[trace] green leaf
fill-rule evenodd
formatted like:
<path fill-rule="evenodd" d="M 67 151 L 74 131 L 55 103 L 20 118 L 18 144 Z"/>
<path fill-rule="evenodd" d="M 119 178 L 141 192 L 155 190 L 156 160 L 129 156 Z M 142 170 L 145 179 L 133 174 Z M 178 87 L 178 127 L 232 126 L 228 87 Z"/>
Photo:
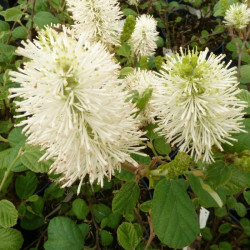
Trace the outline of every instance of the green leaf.
<path fill-rule="evenodd" d="M 116 193 L 114 198 L 112 202 L 112 208 L 113 212 L 121 214 L 125 214 L 130 212 L 135 206 L 138 200 L 139 196 L 140 190 L 138 186 L 135 182 L 127 182 L 129 183 L 125 183 L 120 190 Z"/>
<path fill-rule="evenodd" d="M 149 211 L 152 207 L 152 200 L 149 200 L 141 204 L 140 205 L 140 210 L 144 212 L 149 212 Z"/>
<path fill-rule="evenodd" d="M 143 92 L 138 100 L 136 107 L 141 111 L 144 110 L 145 107 L 149 101 L 151 97 L 153 92 L 153 88 L 146 88 Z"/>
<path fill-rule="evenodd" d="M 0 203 L 0 226 L 6 228 L 14 226 L 17 222 L 18 214 L 18 212 L 15 207 L 13 203 L 7 200 L 1 200 Z"/>
<path fill-rule="evenodd" d="M 154 139 L 153 143 L 154 145 L 154 147 L 159 154 L 163 155 L 167 155 L 171 152 L 171 148 L 169 144 L 167 143 L 165 138 L 164 137 L 161 137 Z"/>
<path fill-rule="evenodd" d="M 10 148 L 6 149 L 0 152 L 0 169 L 6 169 L 8 167 L 7 162 L 9 155 L 12 150 L 13 149 Z"/>
<path fill-rule="evenodd" d="M 127 250 L 135 249 L 138 244 L 139 244 L 140 240 L 138 236 L 135 228 L 133 224 L 127 222 L 123 222 L 119 227 L 117 231 L 117 235 L 118 241 L 123 248 Z"/>
<path fill-rule="evenodd" d="M 26 144 L 24 152 L 21 157 L 21 161 L 24 166 L 36 173 L 47 173 L 49 170 L 50 165 L 53 163 L 50 159 L 50 161 L 43 161 L 39 162 L 39 159 L 43 156 L 44 152 L 41 151 L 39 146 L 35 146 L 27 145 Z"/>
<path fill-rule="evenodd" d="M 18 26 L 20 27 L 15 28 L 12 33 L 13 37 L 16 39 L 22 39 L 26 38 L 28 34 L 26 29 L 24 27 Z"/>
<path fill-rule="evenodd" d="M 14 8 L 10 8 L 5 11 L 2 11 L 0 14 L 0 15 L 4 16 L 6 22 L 7 21 L 16 21 L 20 20 L 23 14 L 21 10 L 17 7 L 12 7 Z"/>
<path fill-rule="evenodd" d="M 218 207 L 218 205 L 217 203 L 209 193 L 203 188 L 201 179 L 197 177 L 192 174 L 189 174 L 189 179 L 191 187 L 195 194 L 198 196 L 200 204 L 205 207 Z"/>
<path fill-rule="evenodd" d="M 150 139 L 152 140 L 158 138 L 159 136 L 158 134 L 154 132 L 154 129 L 158 127 L 157 126 L 156 124 L 149 124 L 149 125 L 145 127 L 145 129 L 147 132 L 146 136 Z"/>
<path fill-rule="evenodd" d="M 6 120 L 8 121 L 0 121 L 0 133 L 7 133 L 12 127 L 13 126 L 11 120 Z"/>
<path fill-rule="evenodd" d="M 242 89 L 241 91 L 242 92 L 238 94 L 237 97 L 241 100 L 247 102 L 248 108 L 247 108 L 243 111 L 249 114 L 250 112 L 250 92 L 247 90 Z"/>
<path fill-rule="evenodd" d="M 15 147 L 15 146 L 19 145 L 20 147 L 25 145 L 26 138 L 22 133 L 22 128 L 20 127 L 16 128 L 15 128 L 9 133 L 8 140 L 9 142 L 11 147 Z"/>
<path fill-rule="evenodd" d="M 213 33 L 215 34 L 220 33 L 225 31 L 225 26 L 223 25 L 218 25 L 214 28 Z"/>
<path fill-rule="evenodd" d="M 237 213 L 240 217 L 244 217 L 245 216 L 247 212 L 246 208 L 242 203 L 238 202 L 237 204 L 236 202 L 235 209 Z"/>
<path fill-rule="evenodd" d="M 11 171 L 7 178 L 2 188 L 1 195 L 3 194 L 4 195 L 6 193 L 7 189 L 10 184 L 11 183 L 12 183 L 13 174 Z M 4 177 L 6 170 L 4 169 L 5 170 L 0 169 L 0 183 L 1 183 Z"/>
<path fill-rule="evenodd" d="M 111 213 L 101 221 L 101 228 L 109 227 L 109 228 L 113 229 L 117 228 L 121 220 L 121 215 L 116 213 Z"/>
<path fill-rule="evenodd" d="M 201 36 L 204 37 L 208 37 L 209 36 L 209 32 L 206 30 L 202 30 L 201 32 Z"/>
<path fill-rule="evenodd" d="M 76 250 L 82 250 L 84 246 L 84 240 L 82 236 L 81 230 L 79 228 L 73 221 L 66 217 L 60 217 L 60 216 L 52 219 L 49 224 L 48 229 L 48 239 L 45 243 L 44 246 L 45 250 L 69 250 L 67 249 Z"/>
<path fill-rule="evenodd" d="M 100 232 L 101 244 L 101 245 L 105 247 L 106 246 L 107 246 L 111 245 L 114 239 L 111 233 L 105 230 L 103 230 Z"/>
<path fill-rule="evenodd" d="M 231 177 L 232 173 L 231 174 L 231 170 L 228 166 L 227 167 L 223 161 L 218 161 L 214 163 L 209 165 L 207 169 L 207 178 L 206 180 L 213 185 L 217 186 L 222 185 L 223 185 L 229 181 Z"/>
<path fill-rule="evenodd" d="M 246 133 L 239 133 L 232 136 L 234 138 L 238 140 L 239 141 L 233 142 L 232 141 L 233 146 L 226 144 L 223 145 L 223 149 L 227 152 L 232 153 L 237 152 L 239 153 L 245 150 L 249 150 L 250 148 L 250 132 Z M 245 126 L 244 130 L 246 131 L 250 131 L 250 118 L 248 118 L 243 121 L 243 122 Z"/>
<path fill-rule="evenodd" d="M 38 26 L 39 28 L 43 28 L 46 25 L 55 24 L 59 23 L 59 20 L 49 12 L 43 11 L 41 11 L 37 13 L 34 16 L 34 24 Z"/>
<path fill-rule="evenodd" d="M 93 207 L 94 219 L 95 217 L 96 222 L 100 223 L 102 220 L 103 219 L 106 217 L 112 212 L 110 208 L 107 206 L 101 203 L 97 204 L 96 203 Z"/>
<path fill-rule="evenodd" d="M 216 208 L 215 213 L 216 216 L 218 217 L 222 217 L 227 215 L 228 213 L 226 208 L 224 207 L 220 208 Z"/>
<path fill-rule="evenodd" d="M 31 206 L 32 209 L 34 213 L 36 213 L 38 215 L 42 215 L 42 213 L 44 206 L 44 202 L 43 198 L 37 195 L 31 195 L 33 196 L 29 197 L 28 201 L 31 201 L 31 197 L 33 200 Z M 35 197 L 37 197 L 37 200 L 34 200 Z"/>
<path fill-rule="evenodd" d="M 16 147 L 11 148 L 11 149 L 6 160 L 6 166 L 10 166 L 14 160 L 15 160 L 18 155 L 20 151 L 20 148 L 21 144 L 19 145 L 14 146 Z M 20 157 L 19 157 L 16 162 L 13 166 L 11 170 L 13 172 L 19 172 L 27 170 L 27 169 L 21 162 Z"/>
<path fill-rule="evenodd" d="M 129 57 L 131 53 L 131 49 L 129 45 L 126 43 L 124 43 L 117 51 L 116 49 L 117 54 L 125 57 Z"/>
<path fill-rule="evenodd" d="M 28 206 L 27 209 L 25 213 L 25 215 L 22 219 L 20 224 L 23 229 L 31 231 L 35 230 L 39 228 L 44 225 L 45 221 L 44 217 L 39 215 L 39 216 L 33 213 L 35 212 L 32 212 L 28 211 L 28 208 L 31 210 Z"/>
<path fill-rule="evenodd" d="M 130 211 L 130 213 L 128 213 L 124 215 L 123 215 L 126 221 L 133 222 L 135 220 L 135 216 L 133 211 Z"/>
<path fill-rule="evenodd" d="M 172 248 L 181 248 L 186 246 L 193 242 L 199 232 L 199 224 L 196 212 L 190 199 L 186 191 L 186 184 L 184 180 L 169 180 L 163 179 L 157 184 L 155 188 L 153 200 L 152 215 L 152 219 L 155 232 L 159 239 L 165 244 Z"/>
<path fill-rule="evenodd" d="M 230 166 L 232 174 L 231 177 L 231 179 L 222 187 L 226 190 L 227 194 L 229 194 L 233 195 L 237 193 L 242 189 L 249 186 L 250 184 L 250 175 L 248 175 L 242 170 L 237 168 L 232 165 Z"/>
<path fill-rule="evenodd" d="M 122 9 L 123 14 L 126 16 L 132 15 L 136 17 L 137 15 L 137 13 L 133 10 L 129 8 L 126 8 Z"/>
<path fill-rule="evenodd" d="M 61 187 L 57 184 L 56 183 L 52 183 L 45 191 L 44 196 L 45 199 L 51 200 L 60 198 L 64 195 L 65 191 L 65 189 L 59 188 Z"/>
<path fill-rule="evenodd" d="M 32 172 L 27 172 L 25 176 L 23 175 L 19 175 L 16 180 L 15 185 L 15 189 L 17 194 L 19 198 L 23 199 L 27 199 L 33 194 L 36 189 L 38 181 L 36 176 L 37 175 Z"/>
<path fill-rule="evenodd" d="M 0 56 L 2 56 L 2 58 L 0 58 L 0 62 L 6 62 L 3 60 L 10 61 L 12 59 L 12 55 L 13 56 L 16 49 L 16 47 L 14 46 L 1 43 L 0 44 Z M 7 92 L 5 91 L 4 92 L 4 93 L 1 93 L 1 98 L 6 96 Z M 6 89 L 4 89 L 4 88 L 0 91 L 3 92 L 1 91 Z"/>
<path fill-rule="evenodd" d="M 139 225 L 141 224 L 135 223 L 133 225 L 136 231 L 138 237 L 141 238 L 143 235 L 143 231 L 141 226 Z"/>
<path fill-rule="evenodd" d="M 215 200 L 219 207 L 222 207 L 223 205 L 223 203 L 220 197 L 217 192 L 214 191 L 209 185 L 202 182 L 201 185 L 202 183 L 202 188 L 208 192 L 213 198 Z"/>
<path fill-rule="evenodd" d="M 79 220 L 84 220 L 89 212 L 89 208 L 85 201 L 79 198 L 77 199 L 75 199 L 72 204 L 72 209 L 74 213 Z"/>
<path fill-rule="evenodd" d="M 208 241 L 212 240 L 213 236 L 210 230 L 210 228 L 206 227 L 204 228 L 202 228 L 201 231 L 202 238 Z"/>
<path fill-rule="evenodd" d="M 227 42 L 226 48 L 230 51 L 234 52 L 235 51 L 236 53 L 237 50 L 236 45 L 233 39 L 232 42 L 231 40 L 228 44 Z M 236 40 L 240 47 L 242 46 L 242 41 L 238 38 L 236 38 Z"/>
<path fill-rule="evenodd" d="M 140 162 L 140 163 L 145 165 L 149 165 L 151 161 L 151 158 L 148 156 L 144 156 L 132 153 L 131 156 L 135 161 Z"/>
<path fill-rule="evenodd" d="M 249 219 L 245 218 L 244 218 L 240 220 L 240 223 L 243 228 L 246 235 L 249 236 L 250 236 L 250 223 Z"/>
<path fill-rule="evenodd" d="M 156 42 L 158 48 L 165 46 L 164 45 L 164 41 L 162 37 L 158 36 L 158 38 Z"/>
<path fill-rule="evenodd" d="M 219 250 L 232 250 L 233 249 L 230 243 L 225 241 L 221 242 L 219 244 Z"/>
<path fill-rule="evenodd" d="M 219 232 L 224 234 L 229 232 L 232 228 L 231 224 L 229 223 L 225 223 L 221 225 L 220 226 L 218 230 Z"/>
<path fill-rule="evenodd" d="M 0 250 L 16 250 L 21 249 L 24 240 L 22 235 L 18 230 L 10 228 L 5 229 L 3 228 L 1 229 L 0 230 L 0 242 L 1 242 L 0 246 Z"/>
<path fill-rule="evenodd" d="M 245 191 L 243 194 L 243 195 L 245 199 L 249 206 L 250 204 L 250 191 Z"/>
<path fill-rule="evenodd" d="M 115 171 L 115 177 L 119 179 L 119 180 L 128 181 L 135 181 L 136 175 L 133 173 L 127 170 L 123 169 L 121 169 L 121 172 Z"/>
<path fill-rule="evenodd" d="M 176 1 L 172 1 L 168 3 L 168 6 L 174 8 L 178 8 L 179 7 L 179 3 Z"/>
<path fill-rule="evenodd" d="M 85 238 L 88 234 L 90 230 L 90 228 L 89 224 L 83 223 L 78 225 L 77 225 L 81 232 L 83 238 Z"/>
<path fill-rule="evenodd" d="M 226 200 L 226 205 L 227 205 L 229 209 L 233 209 L 235 206 L 237 202 L 237 200 L 232 196 L 230 197 Z"/>
<path fill-rule="evenodd" d="M 0 21 L 0 31 L 9 31 L 10 29 L 10 27 L 8 23 L 1 20 Z"/>
<path fill-rule="evenodd" d="M 121 69 L 120 74 L 122 76 L 126 76 L 134 72 L 134 69 L 131 67 L 125 67 Z"/>
<path fill-rule="evenodd" d="M 241 78 L 240 81 L 242 83 L 250 83 L 250 73 L 249 75 L 250 69 L 250 65 L 244 65 L 240 67 Z"/>

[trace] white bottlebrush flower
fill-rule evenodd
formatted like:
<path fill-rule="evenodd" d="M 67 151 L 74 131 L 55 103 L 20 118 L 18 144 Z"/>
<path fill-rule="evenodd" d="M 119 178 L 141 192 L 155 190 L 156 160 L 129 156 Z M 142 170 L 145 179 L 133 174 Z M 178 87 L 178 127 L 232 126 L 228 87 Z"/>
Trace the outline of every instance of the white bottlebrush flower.
<path fill-rule="evenodd" d="M 133 73 L 129 74 L 124 80 L 124 85 L 129 92 L 134 91 L 134 90 L 138 91 L 139 97 L 142 97 L 143 93 L 147 90 L 152 89 L 152 93 L 150 98 L 148 102 L 143 110 L 140 114 L 139 119 L 143 122 L 141 123 L 148 122 L 154 122 L 154 120 L 151 115 L 153 107 L 152 108 L 151 102 L 155 97 L 155 95 L 158 91 L 159 87 L 162 83 L 161 78 L 156 75 L 154 71 L 136 69 Z"/>
<path fill-rule="evenodd" d="M 119 67 L 114 61 L 111 54 L 107 52 L 101 43 L 95 43 L 90 45 L 82 39 L 75 40 L 64 27 L 63 32 L 59 33 L 53 28 L 48 28 L 40 32 L 39 39 L 32 41 L 22 42 L 23 47 L 17 48 L 17 53 L 30 59 L 19 71 L 10 73 L 13 81 L 21 83 L 20 88 L 10 89 L 12 97 L 20 97 L 16 101 L 17 111 L 23 113 L 19 116 L 28 117 L 18 125 L 24 126 L 23 132 L 28 136 L 27 143 L 34 145 L 40 145 L 46 152 L 42 159 L 55 159 L 50 171 L 63 174 L 62 180 L 65 186 L 70 186 L 77 179 L 82 180 L 88 173 L 91 184 L 96 178 L 101 185 L 105 175 L 110 179 L 116 169 L 120 169 L 120 163 L 127 161 L 133 164 L 138 164 L 130 157 L 130 153 L 134 153 L 139 150 L 140 138 L 142 134 L 138 129 L 138 122 L 132 116 L 136 111 L 133 105 L 124 101 L 128 94 L 123 91 L 117 79 L 119 75 Z"/>
<path fill-rule="evenodd" d="M 247 27 L 247 26 L 250 22 L 250 8 L 248 8 L 247 3 L 243 4 L 244 3 L 235 3 L 237 4 L 232 4 L 225 14 L 224 21 L 225 25 L 230 26 L 232 26 L 237 29 L 243 29 Z"/>
<path fill-rule="evenodd" d="M 148 56 L 153 55 L 157 47 L 156 42 L 158 38 L 158 33 L 156 29 L 157 23 L 155 19 L 152 16 L 144 14 L 136 18 L 136 25 L 131 37 L 131 45 L 133 53 L 137 56 Z"/>
<path fill-rule="evenodd" d="M 67 0 L 68 10 L 71 12 L 73 20 L 75 21 L 73 28 L 75 31 L 76 35 L 80 36 L 82 33 L 86 33 L 88 39 L 92 42 L 101 41 L 109 47 L 113 45 L 119 45 L 120 39 L 121 28 L 120 21 L 122 17 L 122 13 L 120 10 L 119 5 L 117 0 Z"/>
<path fill-rule="evenodd" d="M 137 6 L 140 2 L 140 0 L 128 0 L 128 4 L 130 5 L 134 5 Z"/>
<path fill-rule="evenodd" d="M 174 56 L 167 56 L 167 61 L 162 67 L 161 75 L 165 82 L 157 99 L 153 99 L 153 103 L 155 111 L 153 115 L 158 117 L 159 132 L 171 143 L 180 147 L 180 151 L 188 152 L 197 160 L 201 159 L 205 162 L 209 162 L 213 161 L 212 151 L 212 146 L 215 145 L 221 150 L 223 150 L 221 143 L 230 143 L 233 139 L 230 134 L 242 131 L 243 110 L 246 105 L 235 96 L 241 91 L 237 88 L 238 83 L 235 74 L 235 68 L 230 68 L 229 64 L 225 66 L 222 61 L 224 55 L 216 56 L 213 54 L 208 54 L 208 49 L 199 53 L 196 51 L 189 51 L 185 54 L 181 49 L 181 53 Z"/>

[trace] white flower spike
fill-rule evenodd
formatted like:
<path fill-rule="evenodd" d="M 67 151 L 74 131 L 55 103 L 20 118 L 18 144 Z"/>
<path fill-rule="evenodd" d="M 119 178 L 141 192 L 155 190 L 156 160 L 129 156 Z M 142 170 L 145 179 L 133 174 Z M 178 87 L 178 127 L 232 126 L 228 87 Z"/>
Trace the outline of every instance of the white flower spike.
<path fill-rule="evenodd" d="M 144 70 L 140 70 L 139 68 L 135 70 L 134 71 L 134 72 L 128 75 L 124 80 L 124 84 L 126 87 L 128 91 L 138 90 L 139 96 L 143 96 L 142 95 L 146 89 L 151 88 L 152 90 L 152 94 L 147 104 L 144 109 L 140 114 L 138 118 L 141 121 L 142 125 L 146 123 L 153 122 L 154 122 L 154 120 L 151 115 L 153 108 L 151 104 L 152 100 L 155 98 L 155 94 L 160 91 L 159 90 L 159 86 L 163 83 L 160 77 L 156 75 L 154 71 Z"/>
<path fill-rule="evenodd" d="M 225 25 L 230 26 L 232 26 L 237 29 L 241 29 L 239 30 L 246 28 L 247 26 L 250 22 L 250 8 L 248 8 L 247 3 L 243 4 L 244 3 L 235 3 L 237 4 L 232 4 L 228 10 L 226 11 L 224 19 L 225 19 L 224 21 Z"/>
<path fill-rule="evenodd" d="M 153 116 L 157 116 L 160 133 L 165 136 L 169 142 L 180 147 L 180 151 L 189 152 L 195 159 L 195 161 L 202 160 L 209 163 L 213 161 L 212 146 L 215 145 L 221 150 L 223 150 L 221 143 L 230 143 L 233 139 L 230 134 L 244 131 L 242 123 L 243 117 L 243 110 L 246 106 L 245 102 L 240 101 L 236 96 L 241 91 L 237 87 L 238 84 L 235 75 L 235 68 L 229 68 L 230 62 L 226 67 L 222 61 L 224 55 L 216 56 L 213 53 L 209 54 L 207 49 L 199 53 L 195 50 L 184 53 L 181 49 L 181 53 L 171 57 L 166 54 L 167 60 L 162 67 L 161 75 L 165 82 L 157 99 L 153 99 L 154 111 Z"/>
<path fill-rule="evenodd" d="M 153 55 L 157 47 L 156 42 L 158 38 L 158 33 L 156 29 L 157 23 L 155 19 L 152 16 L 144 14 L 136 18 L 136 25 L 131 37 L 131 45 L 133 53 L 138 57 L 143 56 L 148 56 Z"/>
<path fill-rule="evenodd" d="M 140 0 L 128 0 L 128 4 L 130 5 L 134 5 L 137 6 L 140 2 Z"/>
<path fill-rule="evenodd" d="M 33 42 L 22 42 L 23 47 L 18 48 L 17 53 L 31 60 L 25 63 L 23 68 L 19 68 L 19 72 L 10 72 L 13 81 L 21 83 L 20 88 L 10 89 L 12 96 L 21 98 L 16 103 L 18 112 L 23 113 L 19 116 L 28 117 L 18 125 L 24 127 L 23 131 L 28 137 L 27 143 L 40 146 L 47 151 L 41 159 L 55 159 L 50 170 L 62 174 L 61 180 L 65 186 L 71 186 L 76 179 L 82 180 L 88 173 L 91 184 L 96 180 L 102 185 L 104 176 L 111 178 L 115 169 L 119 170 L 122 162 L 127 161 L 134 165 L 138 164 L 130 157 L 130 153 L 135 153 L 139 150 L 140 138 L 142 134 L 138 129 L 139 123 L 132 116 L 136 111 L 132 104 L 123 101 L 128 97 L 117 79 L 119 66 L 114 61 L 111 54 L 107 52 L 101 43 L 89 44 L 80 38 L 77 42 L 71 35 L 69 31 L 63 28 L 63 32 L 59 33 L 54 28 L 48 28 L 40 32 L 38 39 Z"/>
<path fill-rule="evenodd" d="M 121 26 L 120 23 L 122 17 L 122 13 L 120 10 L 118 0 L 67 0 L 68 10 L 72 13 L 72 17 L 75 23 L 73 27 L 77 36 L 79 36 L 84 32 L 89 40 L 89 41 L 93 42 L 100 41 L 109 47 L 119 45 L 120 41 Z"/>

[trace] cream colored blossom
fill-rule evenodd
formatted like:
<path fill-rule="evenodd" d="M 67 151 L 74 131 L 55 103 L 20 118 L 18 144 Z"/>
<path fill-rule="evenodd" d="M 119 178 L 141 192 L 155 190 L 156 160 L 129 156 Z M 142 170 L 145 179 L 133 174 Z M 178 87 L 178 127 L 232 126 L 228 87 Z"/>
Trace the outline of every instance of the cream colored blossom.
<path fill-rule="evenodd" d="M 21 113 L 18 117 L 27 117 L 18 126 L 24 126 L 23 132 L 28 136 L 27 143 L 40 146 L 47 151 L 41 159 L 55 159 L 49 171 L 62 174 L 61 180 L 65 186 L 71 186 L 76 179 L 82 180 L 87 174 L 91 183 L 96 180 L 102 185 L 104 176 L 111 178 L 115 169 L 120 169 L 121 163 L 127 161 L 135 165 L 137 164 L 129 155 L 139 150 L 140 138 L 142 134 L 138 129 L 138 122 L 132 116 L 136 111 L 133 105 L 124 101 L 127 97 L 127 93 L 123 91 L 123 87 L 118 84 L 119 67 L 101 43 L 90 44 L 80 37 L 77 41 L 73 38 L 65 28 L 59 34 L 54 28 L 48 28 L 40 33 L 37 40 L 22 42 L 22 47 L 17 48 L 17 53 L 30 59 L 16 72 L 11 72 L 11 79 L 21 84 L 20 88 L 11 89 L 11 98 L 20 97 L 16 101 L 17 111 Z"/>
<path fill-rule="evenodd" d="M 109 47 L 113 45 L 119 45 L 120 38 L 121 28 L 120 22 L 122 17 L 122 12 L 120 11 L 119 4 L 117 0 L 67 0 L 68 9 L 71 13 L 74 22 L 73 28 L 78 37 L 83 33 L 86 33 L 89 40 L 93 42 L 100 41 Z"/>
<path fill-rule="evenodd" d="M 244 3 L 235 3 L 237 4 L 232 4 L 225 14 L 224 21 L 225 25 L 230 26 L 232 26 L 237 29 L 243 29 L 245 28 L 249 25 L 250 21 L 250 8 L 248 8 L 247 3 L 243 4 Z"/>
<path fill-rule="evenodd" d="M 137 6 L 140 2 L 140 0 L 128 0 L 128 2 L 130 5 L 134 5 Z"/>
<path fill-rule="evenodd" d="M 156 29 L 157 23 L 155 19 L 152 16 L 144 14 L 136 18 L 136 23 L 134 31 L 132 34 L 131 39 L 131 45 L 133 53 L 137 56 L 148 56 L 153 55 L 157 47 L 156 42 L 158 38 L 158 33 Z"/>
<path fill-rule="evenodd" d="M 166 137 L 169 142 L 180 147 L 180 151 L 188 152 L 197 160 L 201 159 L 206 162 L 213 161 L 212 147 L 214 145 L 223 150 L 221 143 L 230 143 L 235 140 L 230 134 L 242 131 L 243 110 L 245 107 L 245 103 L 239 100 L 236 95 L 241 92 L 237 87 L 238 84 L 235 75 L 235 68 L 230 68 L 230 63 L 226 66 L 222 61 L 224 55 L 216 56 L 213 53 L 209 54 L 207 49 L 199 53 L 195 51 L 189 51 L 185 54 L 181 49 L 181 53 L 171 57 L 166 55 L 167 61 L 162 67 L 161 75 L 164 80 L 161 91 L 157 99 L 152 100 L 155 112 L 151 115 L 158 117 L 159 132 Z"/>
<path fill-rule="evenodd" d="M 152 94 L 151 94 L 150 98 L 142 111 L 138 117 L 142 124 L 150 122 L 154 122 L 154 120 L 151 115 L 153 108 L 151 104 L 152 100 L 155 98 L 155 94 L 158 92 L 159 88 L 162 83 L 161 78 L 156 75 L 154 71 L 136 69 L 133 73 L 129 74 L 124 80 L 124 86 L 126 86 L 127 90 L 130 91 L 138 91 L 139 97 L 140 99 L 144 93 L 148 90 L 152 90 Z"/>

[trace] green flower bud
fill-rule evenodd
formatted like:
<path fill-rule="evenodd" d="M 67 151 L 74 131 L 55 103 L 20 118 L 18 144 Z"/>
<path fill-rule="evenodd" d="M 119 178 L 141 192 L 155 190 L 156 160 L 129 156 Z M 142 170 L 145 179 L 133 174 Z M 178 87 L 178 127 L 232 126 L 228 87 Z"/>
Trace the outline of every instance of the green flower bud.
<path fill-rule="evenodd" d="M 140 68 L 143 69 L 147 69 L 148 67 L 148 57 L 146 56 L 141 56 L 139 64 L 140 64 Z"/>
<path fill-rule="evenodd" d="M 135 28 L 136 21 L 134 16 L 130 15 L 128 16 L 127 16 L 123 29 L 120 40 L 121 40 L 121 43 L 123 43 L 129 40 Z"/>
<path fill-rule="evenodd" d="M 241 169 L 245 171 L 246 172 L 250 172 L 250 151 L 248 150 L 244 151 L 243 151 L 239 157 L 239 155 L 233 158 L 234 162 L 234 164 L 236 167 Z"/>
<path fill-rule="evenodd" d="M 155 59 L 154 64 L 155 62 L 155 66 L 158 71 L 160 71 L 163 63 L 163 57 L 159 56 L 158 55 Z"/>

